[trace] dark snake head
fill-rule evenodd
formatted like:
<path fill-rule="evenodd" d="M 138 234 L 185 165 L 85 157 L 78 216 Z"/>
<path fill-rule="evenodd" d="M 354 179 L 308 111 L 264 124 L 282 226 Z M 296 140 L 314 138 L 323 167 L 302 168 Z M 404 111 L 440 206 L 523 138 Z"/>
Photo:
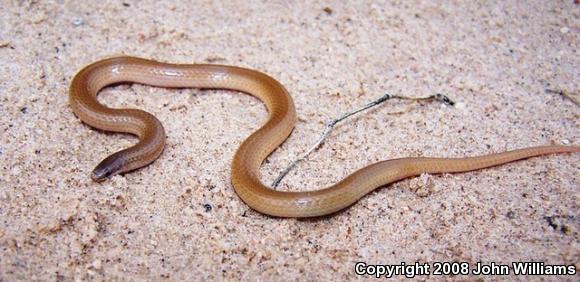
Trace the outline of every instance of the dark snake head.
<path fill-rule="evenodd" d="M 125 163 L 124 158 L 117 154 L 113 154 L 102 161 L 96 166 L 91 175 L 92 180 L 97 182 L 101 182 L 113 176 L 122 172 L 122 169 Z"/>

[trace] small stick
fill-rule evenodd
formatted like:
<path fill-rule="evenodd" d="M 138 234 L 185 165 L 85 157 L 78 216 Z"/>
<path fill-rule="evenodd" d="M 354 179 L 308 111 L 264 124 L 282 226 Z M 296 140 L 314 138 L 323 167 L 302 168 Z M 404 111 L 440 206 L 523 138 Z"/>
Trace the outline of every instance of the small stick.
<path fill-rule="evenodd" d="M 305 153 L 294 161 L 285 169 L 279 175 L 273 182 L 271 186 L 274 190 L 279 185 L 281 181 L 298 163 L 302 161 L 322 145 L 336 124 L 345 119 L 353 115 L 378 105 L 390 99 L 397 99 L 417 101 L 424 100 L 435 100 L 440 101 L 448 105 L 453 106 L 455 103 L 445 95 L 441 94 L 436 94 L 425 97 L 408 97 L 393 95 L 387 93 L 379 98 L 357 109 L 347 112 L 336 118 L 328 122 L 323 132 L 315 144 Z"/>
<path fill-rule="evenodd" d="M 580 104 L 580 102 L 578 98 L 574 97 L 575 96 L 571 93 L 570 93 L 565 89 L 558 90 L 550 89 L 549 89 L 544 90 L 548 93 L 553 93 L 558 94 L 571 101 L 577 106 L 579 106 Z"/>

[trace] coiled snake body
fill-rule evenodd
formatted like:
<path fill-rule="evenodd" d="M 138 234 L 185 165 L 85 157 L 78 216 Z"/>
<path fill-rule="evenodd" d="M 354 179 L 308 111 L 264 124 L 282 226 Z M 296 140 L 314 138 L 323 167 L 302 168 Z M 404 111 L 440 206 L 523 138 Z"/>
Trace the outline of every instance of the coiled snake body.
<path fill-rule="evenodd" d="M 108 156 L 92 172 L 93 181 L 102 181 L 113 175 L 130 171 L 145 166 L 153 161 L 162 153 L 165 143 L 165 131 L 160 121 L 147 112 L 136 109 L 111 109 L 98 102 L 97 93 L 106 86 L 122 82 L 132 82 L 161 87 L 189 87 L 231 89 L 251 94 L 263 102 L 270 114 L 266 123 L 243 142 L 233 157 L 231 181 L 236 192 L 243 201 L 255 210 L 268 215 L 284 217 L 311 217 L 329 214 L 343 209 L 378 187 L 424 173 L 446 173 L 471 171 L 544 154 L 570 152 L 580 152 L 580 146 L 550 146 L 532 147 L 495 154 L 465 158 L 407 158 L 388 160 L 373 164 L 356 171 L 330 187 L 306 192 L 288 192 L 272 190 L 260 181 L 259 168 L 266 157 L 288 137 L 294 126 L 296 115 L 293 101 L 283 86 L 270 76 L 254 70 L 230 66 L 214 65 L 181 65 L 164 63 L 132 57 L 116 57 L 95 62 L 82 69 L 73 79 L 70 88 L 70 104 L 74 112 L 83 122 L 102 130 L 131 133 L 140 137 L 136 145 Z"/>

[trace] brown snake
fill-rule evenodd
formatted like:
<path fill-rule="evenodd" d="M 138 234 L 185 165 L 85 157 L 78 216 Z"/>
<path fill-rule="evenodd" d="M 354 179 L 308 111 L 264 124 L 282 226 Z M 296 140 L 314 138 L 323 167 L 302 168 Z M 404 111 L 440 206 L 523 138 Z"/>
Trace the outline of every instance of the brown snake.
<path fill-rule="evenodd" d="M 260 181 L 259 169 L 264 159 L 287 138 L 293 129 L 296 117 L 293 100 L 283 86 L 270 76 L 254 70 L 230 66 L 216 65 L 185 65 L 171 64 L 131 57 L 117 57 L 99 61 L 84 67 L 73 79 L 70 88 L 70 104 L 75 114 L 85 123 L 102 130 L 129 133 L 139 136 L 139 141 L 136 145 L 108 156 L 92 171 L 92 180 L 101 181 L 116 174 L 127 172 L 148 165 L 160 155 L 165 145 L 165 131 L 159 120 L 147 112 L 136 109 L 112 109 L 101 104 L 97 99 L 97 93 L 106 86 L 123 82 L 132 82 L 161 87 L 194 87 L 238 90 L 255 96 L 264 103 L 269 113 L 267 122 L 241 144 L 233 158 L 231 181 L 236 192 L 243 201 L 255 210 L 268 215 L 284 217 L 311 217 L 329 214 L 343 209 L 378 187 L 424 173 L 447 173 L 471 171 L 544 154 L 570 152 L 580 152 L 580 146 L 551 146 L 533 147 L 476 157 L 460 158 L 405 158 L 382 161 L 363 168 L 351 174 L 332 186 L 322 189 L 304 192 L 288 192 L 272 190 Z"/>

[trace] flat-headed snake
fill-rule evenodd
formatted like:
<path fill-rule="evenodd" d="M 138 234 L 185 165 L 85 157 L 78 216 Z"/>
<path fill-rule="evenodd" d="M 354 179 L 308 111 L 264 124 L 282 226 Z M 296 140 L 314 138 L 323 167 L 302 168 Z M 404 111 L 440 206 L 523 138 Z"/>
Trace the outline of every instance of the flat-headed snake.
<path fill-rule="evenodd" d="M 107 131 L 131 133 L 139 137 L 139 142 L 134 146 L 112 154 L 99 163 L 92 173 L 92 179 L 98 181 L 148 165 L 160 156 L 165 146 L 165 131 L 159 120 L 147 112 L 136 109 L 114 109 L 106 107 L 97 100 L 98 91 L 109 85 L 124 82 L 131 82 L 161 87 L 187 87 L 228 89 L 248 93 L 260 99 L 265 105 L 269 113 L 266 123 L 251 135 L 242 143 L 233 157 L 231 179 L 233 187 L 241 199 L 252 208 L 264 214 L 283 217 L 310 217 L 330 214 L 350 206 L 362 197 L 377 188 L 406 178 L 424 173 L 450 173 L 471 171 L 545 154 L 571 152 L 580 152 L 580 146 L 561 146 L 553 145 L 527 148 L 476 157 L 460 158 L 402 158 L 378 162 L 356 171 L 330 187 L 303 192 L 292 192 L 272 190 L 261 182 L 259 169 L 264 159 L 287 138 L 293 129 L 296 118 L 296 112 L 292 98 L 281 84 L 266 74 L 253 70 L 238 67 L 206 64 L 171 64 L 132 57 L 115 57 L 92 63 L 76 74 L 70 85 L 70 104 L 75 114 L 86 124 Z"/>

